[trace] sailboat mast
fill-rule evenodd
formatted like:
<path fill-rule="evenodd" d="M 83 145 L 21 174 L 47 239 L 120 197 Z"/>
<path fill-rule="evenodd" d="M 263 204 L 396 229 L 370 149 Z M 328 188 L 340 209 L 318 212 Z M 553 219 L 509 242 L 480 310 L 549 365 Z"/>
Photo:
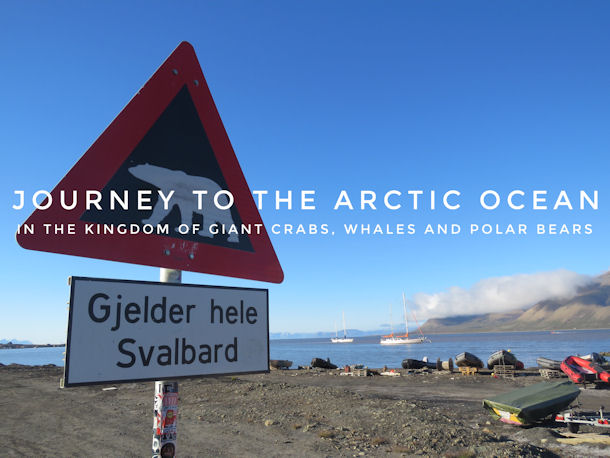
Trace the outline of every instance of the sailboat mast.
<path fill-rule="evenodd" d="M 346 332 L 346 328 L 345 319 L 344 310 L 342 313 L 343 324 L 344 332 L 344 338 L 346 338 L 347 337 Z"/>
<path fill-rule="evenodd" d="M 405 334 L 408 339 L 408 319 L 406 307 L 406 303 L 405 296 L 404 292 L 402 293 L 403 305 L 403 309 L 405 320 Z"/>

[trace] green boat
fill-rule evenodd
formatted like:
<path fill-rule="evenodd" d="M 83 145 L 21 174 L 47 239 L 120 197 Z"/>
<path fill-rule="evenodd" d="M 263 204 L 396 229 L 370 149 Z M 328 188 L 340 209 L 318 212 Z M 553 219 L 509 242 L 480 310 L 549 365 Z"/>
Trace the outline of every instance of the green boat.
<path fill-rule="evenodd" d="M 494 418 L 506 423 L 520 425 L 529 425 L 548 416 L 556 414 L 569 406 L 580 394 L 580 389 L 573 383 L 569 381 L 559 382 L 542 382 L 512 391 L 483 401 L 483 406 L 488 409 Z"/>

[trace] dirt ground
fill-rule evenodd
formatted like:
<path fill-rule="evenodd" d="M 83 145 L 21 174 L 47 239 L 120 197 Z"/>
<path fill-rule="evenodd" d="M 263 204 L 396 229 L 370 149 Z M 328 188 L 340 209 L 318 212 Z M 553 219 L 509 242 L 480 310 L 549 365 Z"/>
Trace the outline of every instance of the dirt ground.
<path fill-rule="evenodd" d="M 577 438 L 572 438 L 565 427 L 551 422 L 527 428 L 506 425 L 493 419 L 481 406 L 482 399 L 540 381 L 533 373 L 510 379 L 496 379 L 488 375 L 462 376 L 457 372 L 412 373 L 397 377 L 373 376 L 366 377 L 340 376 L 338 370 L 281 370 L 263 374 L 198 378 L 180 380 L 180 401 L 178 421 L 178 456 L 259 457 L 289 456 L 302 457 L 400 456 L 603 456 L 610 456 L 610 429 L 583 427 Z M 0 367 L 3 424 L 0 446 L 3 456 L 151 456 L 153 382 L 114 385 L 116 390 L 103 390 L 107 385 L 62 389 L 58 386 L 64 369 L 50 366 L 38 367 L 12 365 Z M 610 407 L 610 389 L 582 390 L 579 400 L 585 409 L 598 409 L 601 404 Z"/>

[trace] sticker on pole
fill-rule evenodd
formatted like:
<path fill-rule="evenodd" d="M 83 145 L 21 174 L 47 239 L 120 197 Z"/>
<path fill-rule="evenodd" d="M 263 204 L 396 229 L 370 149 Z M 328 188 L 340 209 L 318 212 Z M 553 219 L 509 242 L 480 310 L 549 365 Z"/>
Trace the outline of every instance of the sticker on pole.
<path fill-rule="evenodd" d="M 18 231 L 16 240 L 24 248 L 57 253 L 280 283 L 283 279 L 283 272 L 208 88 L 193 48 L 189 43 L 183 41 L 53 190 L 41 196 L 45 198 Z"/>
<path fill-rule="evenodd" d="M 264 289 L 239 288 L 72 277 L 64 381 L 65 387 L 99 383 L 115 383 L 142 380 L 159 380 L 193 376 L 265 372 L 269 371 L 268 310 L 268 291 Z"/>

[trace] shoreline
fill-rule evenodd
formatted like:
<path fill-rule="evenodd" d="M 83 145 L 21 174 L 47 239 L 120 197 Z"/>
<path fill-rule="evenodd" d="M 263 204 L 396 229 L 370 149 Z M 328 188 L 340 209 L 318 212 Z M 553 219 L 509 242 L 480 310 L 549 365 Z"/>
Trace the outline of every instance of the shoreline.
<path fill-rule="evenodd" d="M 0 350 L 19 349 L 42 348 L 52 348 L 65 347 L 65 343 L 63 344 L 16 344 L 9 343 L 5 344 L 0 344 Z"/>
<path fill-rule="evenodd" d="M 225 375 L 183 379 L 179 381 L 180 404 L 178 414 L 178 451 L 179 455 L 228 457 L 235 456 L 410 456 L 415 454 L 461 456 L 537 456 L 608 455 L 610 446 L 602 444 L 565 444 L 558 440 L 568 438 L 566 426 L 554 422 L 523 428 L 507 425 L 493 419 L 482 407 L 483 399 L 544 380 L 534 372 L 524 372 L 513 379 L 498 379 L 488 375 L 462 376 L 458 371 L 400 371 L 402 376 L 339 376 L 340 370 L 295 369 L 273 371 L 263 374 Z M 153 389 L 153 382 L 100 385 L 60 389 L 59 380 L 63 374 L 63 367 L 11 365 L 0 367 L 0 382 L 5 388 L 6 410 L 13 420 L 6 424 L 5 441 L 9 456 L 139 456 L 150 455 Z M 582 390 L 579 400 L 585 409 L 598 409 L 610 395 L 609 389 Z"/>

